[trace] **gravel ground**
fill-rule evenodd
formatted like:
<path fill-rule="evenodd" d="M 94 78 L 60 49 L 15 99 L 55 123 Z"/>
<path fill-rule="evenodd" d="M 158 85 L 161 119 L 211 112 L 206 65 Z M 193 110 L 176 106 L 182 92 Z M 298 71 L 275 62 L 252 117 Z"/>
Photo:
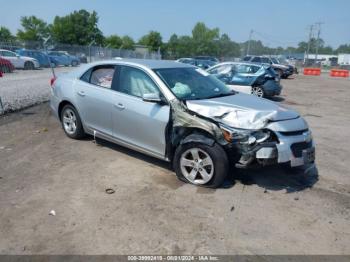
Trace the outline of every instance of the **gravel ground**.
<path fill-rule="evenodd" d="M 12 73 L 6 74 L 0 79 L 0 96 L 3 105 L 3 109 L 0 108 L 0 113 L 13 111 L 28 107 L 49 100 L 50 88 L 49 82 L 52 77 L 51 69 L 47 69 L 33 70 L 27 71 L 21 70 L 17 70 Z M 73 69 L 69 67 L 62 67 L 60 68 L 56 68 L 55 70 L 57 74 L 63 73 Z"/>
<path fill-rule="evenodd" d="M 56 119 L 52 117 L 47 103 L 0 117 L 0 237 L 0 254 L 217 254 L 350 254 L 350 184 L 349 167 L 350 145 L 350 81 L 346 79 L 333 79 L 326 77 L 307 77 L 301 75 L 289 80 L 283 80 L 283 96 L 273 99 L 299 111 L 309 121 L 316 143 L 316 167 L 307 173 L 289 173 L 279 167 L 268 167 L 258 170 L 235 170 L 225 188 L 213 190 L 193 186 L 179 181 L 166 163 L 98 139 L 97 145 L 90 137 L 78 141 L 67 138 Z M 115 190 L 114 194 L 106 194 L 107 187 Z M 49 215 L 51 210 L 55 210 L 56 216 Z"/>

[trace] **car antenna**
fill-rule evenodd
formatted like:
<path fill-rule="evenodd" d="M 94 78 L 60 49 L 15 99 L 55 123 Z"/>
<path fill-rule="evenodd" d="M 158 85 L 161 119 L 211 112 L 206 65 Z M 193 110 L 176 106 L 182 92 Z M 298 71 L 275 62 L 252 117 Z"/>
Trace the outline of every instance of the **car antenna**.
<path fill-rule="evenodd" d="M 56 76 L 55 71 L 50 60 L 50 58 L 48 54 L 47 46 L 46 44 L 51 37 L 52 36 L 48 36 L 50 37 L 44 38 L 44 44 L 43 42 L 45 52 L 48 60 L 49 65 L 51 69 L 53 76 L 54 79 L 56 79 Z"/>

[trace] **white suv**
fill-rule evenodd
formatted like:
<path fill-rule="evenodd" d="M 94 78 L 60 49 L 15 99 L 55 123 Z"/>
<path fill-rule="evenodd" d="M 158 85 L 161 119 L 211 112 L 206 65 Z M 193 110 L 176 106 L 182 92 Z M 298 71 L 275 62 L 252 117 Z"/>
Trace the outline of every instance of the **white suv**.
<path fill-rule="evenodd" d="M 29 57 L 21 56 L 17 54 L 14 52 L 2 49 L 0 49 L 0 56 L 8 60 L 12 63 L 15 68 L 22 69 L 30 70 L 31 69 L 35 69 L 40 67 L 39 63 L 36 59 Z"/>

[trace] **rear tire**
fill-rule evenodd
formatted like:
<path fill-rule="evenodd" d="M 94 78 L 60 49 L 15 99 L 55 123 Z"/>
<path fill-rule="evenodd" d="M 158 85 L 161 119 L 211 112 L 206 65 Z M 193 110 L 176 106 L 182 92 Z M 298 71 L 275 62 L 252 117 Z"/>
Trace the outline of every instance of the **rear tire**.
<path fill-rule="evenodd" d="M 224 181 L 227 176 L 229 169 L 228 158 L 226 153 L 222 147 L 216 143 L 212 146 L 196 142 L 192 142 L 184 144 L 178 146 L 175 152 L 173 164 L 178 179 L 185 182 L 200 186 L 212 188 L 216 188 L 223 184 Z"/>
<path fill-rule="evenodd" d="M 254 95 L 261 98 L 265 97 L 265 93 L 264 90 L 261 86 L 255 86 L 253 87 L 252 88 L 252 95 Z"/>
<path fill-rule="evenodd" d="M 10 73 L 11 71 L 11 69 L 7 66 L 3 65 L 5 66 L 1 66 L 0 71 L 3 73 Z"/>
<path fill-rule="evenodd" d="M 79 139 L 84 138 L 85 134 L 80 117 L 73 105 L 68 104 L 63 107 L 61 114 L 61 116 L 60 114 L 62 127 L 67 136 L 73 139 Z"/>
<path fill-rule="evenodd" d="M 72 67 L 76 67 L 78 64 L 78 62 L 76 61 L 72 61 L 71 64 Z"/>

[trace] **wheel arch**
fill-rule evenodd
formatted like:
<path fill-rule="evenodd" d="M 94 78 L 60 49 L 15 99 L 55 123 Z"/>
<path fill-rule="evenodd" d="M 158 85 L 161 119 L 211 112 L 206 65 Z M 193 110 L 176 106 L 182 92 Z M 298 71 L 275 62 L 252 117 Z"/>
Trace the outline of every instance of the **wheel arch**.
<path fill-rule="evenodd" d="M 216 141 L 216 140 L 213 135 L 208 132 L 205 130 L 199 128 L 185 127 L 178 127 L 171 131 L 173 132 L 172 133 L 168 139 L 167 148 L 167 152 L 166 154 L 168 159 L 173 160 L 175 153 L 177 147 L 181 145 L 193 142 L 203 143 L 209 146 L 213 146 Z"/>
<path fill-rule="evenodd" d="M 59 120 L 62 121 L 61 116 L 62 111 L 64 107 L 64 106 L 69 105 L 73 106 L 76 110 L 78 110 L 74 105 L 73 103 L 67 100 L 62 100 L 59 104 L 57 113 L 58 113 Z"/>

